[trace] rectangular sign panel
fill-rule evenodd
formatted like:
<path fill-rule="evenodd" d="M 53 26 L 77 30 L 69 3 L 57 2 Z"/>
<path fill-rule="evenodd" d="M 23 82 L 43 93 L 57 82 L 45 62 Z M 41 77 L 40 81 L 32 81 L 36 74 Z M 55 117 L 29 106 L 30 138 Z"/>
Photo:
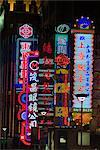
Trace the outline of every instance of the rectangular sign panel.
<path fill-rule="evenodd" d="M 34 38 L 34 37 L 32 38 L 27 39 L 23 38 L 17 38 L 16 51 L 16 92 L 20 92 L 22 90 L 23 86 L 22 81 L 23 83 L 23 72 L 24 68 L 23 59 L 23 53 L 26 53 L 27 51 L 27 53 L 31 51 L 33 51 L 33 49 L 34 49 L 36 44 L 35 44 L 37 41 L 38 40 Z M 25 74 L 25 79 L 26 77 L 26 72 Z"/>
<path fill-rule="evenodd" d="M 42 48 L 40 55 L 39 64 L 39 87 L 38 104 L 39 117 L 38 122 L 39 126 L 41 127 L 45 126 L 46 127 L 53 127 L 54 125 L 54 82 L 53 78 L 54 74 L 54 69 L 53 52 L 52 47 L 50 42 L 46 42 L 48 43 L 43 43 Z"/>
<path fill-rule="evenodd" d="M 33 32 L 33 28 L 30 25 L 26 24 L 25 24 L 19 27 L 19 36 L 21 36 L 22 37 L 18 37 L 16 43 L 17 41 L 16 50 L 16 93 L 18 96 L 18 104 L 19 108 L 17 116 L 18 120 L 18 124 L 20 140 L 23 144 L 27 145 L 31 145 L 32 141 L 32 128 L 37 128 L 38 126 L 38 83 L 39 81 L 38 76 L 39 64 L 39 60 L 38 41 L 37 36 L 36 34 L 34 38 Z"/>
<path fill-rule="evenodd" d="M 85 124 L 89 123 L 91 119 L 92 115 L 92 94 L 93 76 L 93 46 L 94 36 L 93 34 L 79 33 L 75 33 L 74 36 L 74 74 L 73 79 L 74 77 L 73 90 L 73 118 L 76 123 L 80 124 L 81 122 L 81 103 L 75 95 L 78 94 L 86 94 L 88 95 L 83 102 L 82 109 L 83 107 L 83 122 L 81 123 Z"/>
<path fill-rule="evenodd" d="M 69 100 L 70 83 L 69 71 L 70 67 L 69 49 L 68 46 L 68 35 L 67 33 L 65 34 L 55 34 L 55 74 L 54 79 L 55 83 L 54 88 L 54 97 L 55 113 L 55 125 L 58 126 L 69 126 L 69 116 L 70 118 L 69 109 L 69 103 L 68 98 Z"/>
<path fill-rule="evenodd" d="M 92 65 L 93 61 L 93 35 L 91 34 L 75 34 L 75 38 L 74 55 L 74 93 L 73 91 L 74 97 L 73 104 L 73 108 L 81 108 L 81 104 L 79 100 L 75 97 L 75 94 L 80 94 L 85 93 L 83 94 L 88 94 L 88 95 L 84 101 L 83 104 L 83 108 L 90 108 L 92 107 L 91 102 L 92 104 L 92 92 L 93 76 L 93 63 Z"/>

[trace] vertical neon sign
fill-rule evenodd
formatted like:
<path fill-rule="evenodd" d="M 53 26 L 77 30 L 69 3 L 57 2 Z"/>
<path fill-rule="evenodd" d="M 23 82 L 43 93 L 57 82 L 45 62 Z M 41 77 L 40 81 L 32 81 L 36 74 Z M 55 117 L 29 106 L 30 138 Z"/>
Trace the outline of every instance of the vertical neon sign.
<path fill-rule="evenodd" d="M 33 127 L 37 127 L 38 125 L 38 121 L 37 123 L 38 117 L 38 80 L 39 60 L 39 52 L 37 49 L 38 42 L 37 38 L 34 38 L 33 33 L 33 28 L 30 26 L 26 24 L 19 28 L 19 35 L 22 37 L 17 39 L 17 45 L 16 54 L 17 52 L 16 59 L 16 91 L 18 94 L 18 101 L 21 107 L 20 108 L 18 112 L 18 120 L 20 120 L 20 127 L 21 125 L 20 134 L 20 140 L 26 145 L 31 145 L 31 128 Z"/>
<path fill-rule="evenodd" d="M 54 85 L 54 82 L 52 76 L 53 78 L 54 72 L 54 68 L 53 55 L 52 51 L 53 53 L 52 47 L 50 42 L 46 43 L 43 43 L 41 54 L 41 58 L 39 60 L 40 67 L 39 68 L 39 82 L 40 80 L 39 89 L 39 100 L 38 104 L 39 102 L 39 108 L 38 106 L 40 116 L 39 117 L 39 126 L 47 126 L 45 127 L 52 126 L 54 123 L 54 99 L 53 95 L 54 87 L 53 89 Z"/>
<path fill-rule="evenodd" d="M 38 127 L 38 81 L 39 83 L 38 77 L 39 63 L 38 59 L 39 55 L 35 55 L 35 53 L 34 54 L 30 53 L 32 54 L 28 57 L 28 66 L 27 79 L 26 94 L 26 108 L 27 106 L 26 110 L 27 114 L 26 124 L 26 128 L 28 135 L 32 135 L 31 134 L 31 131 L 30 131 L 32 127 Z M 30 139 L 30 136 L 28 137 L 27 135 L 27 139 Z M 38 52 L 38 51 L 36 52 L 37 54 Z"/>
<path fill-rule="evenodd" d="M 74 71 L 73 96 L 73 116 L 74 120 L 79 120 L 79 124 L 80 122 L 80 118 L 81 104 L 75 96 L 75 94 L 88 94 L 88 95 L 85 99 L 83 103 L 83 122 L 84 124 L 89 123 L 90 119 L 91 119 L 92 103 L 92 94 L 93 76 L 93 43 L 94 39 L 93 30 L 89 30 L 90 24 L 91 26 L 91 22 L 88 18 L 82 17 L 82 18 L 76 21 L 78 21 L 78 25 L 80 28 L 81 29 L 75 30 L 73 28 L 72 32 L 74 33 Z"/>
<path fill-rule="evenodd" d="M 70 28 L 69 27 L 64 25 L 65 28 L 66 26 L 66 31 L 63 31 L 64 27 L 63 29 L 63 25 L 59 25 L 61 26 L 58 26 L 56 32 L 58 33 L 55 36 L 55 70 L 56 68 L 55 74 L 55 78 L 54 95 L 55 112 L 55 125 L 58 126 L 68 126 L 69 124 L 68 119 L 69 115 L 68 104 L 68 94 L 70 90 L 69 77 L 69 73 L 70 61 L 69 57 L 68 40 L 68 36 L 67 32 L 68 32 Z"/>
<path fill-rule="evenodd" d="M 19 103 L 21 106 L 21 108 L 18 113 L 18 120 L 21 120 L 21 128 L 20 139 L 24 144 L 29 145 L 31 144 L 31 128 L 33 127 L 37 127 L 38 125 L 37 119 L 38 117 L 38 101 L 37 97 L 38 87 L 37 82 L 38 84 L 38 80 L 39 82 L 37 74 L 39 69 L 39 60 L 38 62 L 39 53 L 38 51 L 34 51 L 30 53 L 25 53 L 23 54 L 24 60 L 24 69 L 26 65 L 27 70 L 22 71 L 24 76 L 26 71 L 27 77 L 27 79 L 23 78 L 23 90 L 19 93 L 18 98 Z"/>
<path fill-rule="evenodd" d="M 91 108 L 92 91 L 92 82 L 93 78 L 92 71 L 93 65 L 92 67 L 93 55 L 93 35 L 91 34 L 75 34 L 75 45 L 74 60 L 75 64 L 74 62 L 74 94 L 80 93 L 78 94 L 85 93 L 90 95 L 85 99 L 85 101 L 83 103 L 83 108 Z M 73 107 L 80 108 L 81 108 L 81 105 L 79 101 L 75 98 L 74 101 Z"/>
<path fill-rule="evenodd" d="M 38 41 L 36 40 L 38 39 L 34 38 L 33 33 L 33 28 L 27 24 L 22 25 L 24 26 L 19 27 L 19 35 L 22 36 L 17 38 L 16 51 L 16 92 L 20 92 L 21 91 L 23 87 L 21 86 L 23 86 L 22 81 L 23 83 L 23 59 L 22 57 L 23 53 L 28 52 L 29 52 L 34 49 L 34 43 Z M 25 75 L 26 77 L 26 74 Z"/>

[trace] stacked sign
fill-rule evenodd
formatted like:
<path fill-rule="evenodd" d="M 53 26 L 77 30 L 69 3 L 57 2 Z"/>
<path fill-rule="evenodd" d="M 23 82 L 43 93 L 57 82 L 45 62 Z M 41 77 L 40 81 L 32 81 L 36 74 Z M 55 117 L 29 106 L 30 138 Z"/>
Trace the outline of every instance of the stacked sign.
<path fill-rule="evenodd" d="M 39 99 L 38 103 L 39 117 L 39 126 L 41 127 L 45 126 L 46 127 L 52 127 L 54 122 L 53 117 L 54 119 L 54 99 L 53 97 L 54 93 L 53 95 L 54 87 L 53 89 L 54 85 L 53 78 L 52 78 L 54 74 L 54 67 L 53 56 L 51 44 L 50 42 L 46 43 L 43 43 L 43 45 L 41 53 L 41 58 L 39 60 L 39 65 L 40 63 L 39 70 L 39 94 L 38 99 Z"/>
<path fill-rule="evenodd" d="M 73 94 L 74 98 L 73 103 L 73 117 L 76 123 L 76 124 L 80 124 L 81 118 L 81 113 L 80 115 L 81 109 L 81 103 L 77 98 L 75 95 L 78 94 L 86 94 L 88 95 L 83 102 L 83 124 L 88 124 L 91 118 L 92 104 L 92 92 L 93 76 L 92 71 L 93 73 L 93 42 L 94 34 L 93 36 L 94 31 L 93 30 L 89 30 L 90 24 L 91 26 L 90 22 L 92 22 L 87 18 L 83 17 L 80 19 L 76 21 L 78 21 L 78 25 L 80 29 L 76 30 L 73 29 L 72 31 L 74 34 L 74 42 L 75 40 L 74 47 L 74 81 Z"/>
<path fill-rule="evenodd" d="M 38 78 L 39 62 L 39 53 L 37 49 L 38 41 L 36 37 L 36 39 L 33 37 L 33 28 L 30 26 L 26 24 L 19 28 L 19 35 L 23 37 L 17 39 L 17 47 L 16 54 L 17 52 L 16 59 L 16 91 L 18 94 L 18 101 L 20 105 L 18 115 L 18 120 L 20 120 L 20 139 L 23 143 L 27 145 L 31 145 L 31 131 L 32 127 L 37 127 L 38 109 L 37 99 L 38 87 L 38 82 L 39 82 Z M 32 35 L 32 38 L 29 37 L 31 37 Z"/>
<path fill-rule="evenodd" d="M 58 26 L 56 30 L 57 34 L 55 36 L 55 70 L 56 68 L 55 72 L 54 81 L 55 79 L 54 92 L 54 96 L 55 114 L 55 126 L 69 126 L 69 116 L 68 103 L 70 86 L 69 81 L 70 83 L 69 76 L 69 67 L 70 61 L 69 57 L 68 40 L 68 36 L 67 32 L 69 31 L 69 26 L 65 25 L 62 25 Z"/>

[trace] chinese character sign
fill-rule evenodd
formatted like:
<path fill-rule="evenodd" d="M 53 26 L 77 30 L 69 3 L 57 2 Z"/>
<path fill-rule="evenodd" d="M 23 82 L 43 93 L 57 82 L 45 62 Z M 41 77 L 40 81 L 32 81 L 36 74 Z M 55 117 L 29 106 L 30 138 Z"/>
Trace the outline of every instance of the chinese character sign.
<path fill-rule="evenodd" d="M 41 54 L 39 61 L 39 85 L 38 106 L 39 115 L 38 120 L 39 126 L 44 126 L 49 127 L 54 125 L 54 99 L 53 95 L 54 87 L 54 82 L 52 76 L 53 78 L 54 72 L 54 67 L 53 56 L 54 58 L 53 53 L 52 46 L 50 42 L 46 42 L 48 43 L 43 43 L 42 47 Z"/>
<path fill-rule="evenodd" d="M 19 109 L 18 114 L 17 116 L 19 121 L 20 127 L 20 141 L 24 143 L 26 145 L 31 145 L 31 128 L 33 127 L 37 127 L 38 125 L 37 118 L 38 120 L 38 84 L 39 80 L 38 79 L 39 61 L 39 51 L 37 50 L 38 48 L 38 40 L 36 35 L 34 39 L 33 30 L 34 29 L 30 26 L 26 24 L 19 28 L 19 36 L 21 36 L 21 38 L 17 38 L 16 53 L 16 93 L 18 93 L 18 97 Z"/>
<path fill-rule="evenodd" d="M 70 80 L 69 75 L 70 63 L 68 43 L 68 34 L 63 34 L 59 33 L 61 34 L 56 34 L 55 37 L 55 61 L 54 59 L 55 63 L 55 77 L 53 78 L 55 78 L 54 82 L 55 80 L 54 91 L 54 96 L 55 112 L 55 125 L 58 126 L 68 126 L 69 124 L 68 120 L 69 116 L 68 103 L 70 87 Z"/>
<path fill-rule="evenodd" d="M 56 34 L 55 37 L 55 42 L 56 48 L 55 46 L 56 50 L 55 53 L 58 54 L 62 54 L 60 53 L 64 54 L 68 54 L 68 35 L 66 34 Z"/>
<path fill-rule="evenodd" d="M 24 72 L 24 68 L 26 71 L 26 67 L 25 69 L 24 66 L 24 59 L 23 61 L 24 57 L 23 54 L 26 53 L 28 54 L 28 52 L 32 51 L 34 47 L 34 38 L 28 39 L 26 40 L 22 38 L 18 38 L 17 40 L 16 53 L 16 84 L 18 87 L 16 87 L 16 91 L 18 91 L 22 90 L 23 82 L 23 77 L 27 78 L 26 77 L 26 72 L 25 73 L 25 77 L 23 73 Z M 19 89 L 17 88 L 19 87 Z"/>
<path fill-rule="evenodd" d="M 35 123 L 35 125 L 31 127 L 37 127 L 37 119 L 38 115 L 37 100 L 38 102 L 37 98 L 38 86 L 38 81 L 39 83 L 38 77 L 39 63 L 37 59 L 32 56 L 29 57 L 28 74 L 28 87 L 27 87 L 29 99 L 28 97 L 28 110 L 29 114 L 28 114 L 30 122 L 33 122 L 31 121 L 32 119 Z"/>
<path fill-rule="evenodd" d="M 38 90 L 38 81 L 39 83 L 38 76 L 39 64 L 38 57 L 34 56 L 35 55 L 31 56 L 31 54 L 28 58 L 28 66 L 27 79 L 26 94 L 26 110 L 27 114 L 26 127 L 26 131 L 28 134 L 29 135 L 31 135 L 31 128 L 33 127 L 37 127 L 38 125 L 37 118 L 38 120 L 38 100 L 37 98 L 38 94 L 37 96 Z M 29 137 L 27 136 L 28 139 L 32 138 L 29 136 Z"/>
<path fill-rule="evenodd" d="M 93 34 L 75 34 L 74 37 L 75 35 L 74 56 L 74 86 L 73 95 L 78 94 L 82 94 L 82 93 L 90 95 L 88 96 L 87 96 L 83 103 L 83 108 L 91 108 L 92 98 L 92 91 L 93 77 L 93 73 L 92 75 L 93 71 Z M 81 104 L 75 96 L 74 97 L 73 104 L 73 108 L 81 108 Z"/>
<path fill-rule="evenodd" d="M 23 54 L 24 57 L 23 62 L 24 60 L 23 64 L 26 64 L 23 67 L 23 72 L 24 76 L 26 71 L 26 76 L 25 80 L 23 75 L 23 88 L 21 92 L 19 93 L 18 97 L 18 101 L 21 106 L 21 108 L 18 113 L 18 120 L 20 120 L 21 124 L 20 139 L 24 144 L 29 145 L 31 144 L 31 128 L 33 127 L 37 127 L 38 125 L 37 121 L 38 115 L 38 97 L 38 81 L 39 83 L 38 76 L 39 64 L 37 52 L 39 55 L 39 52 L 38 51 L 35 51 L 27 53 L 27 52 Z M 27 68 L 26 70 L 24 69 Z"/>

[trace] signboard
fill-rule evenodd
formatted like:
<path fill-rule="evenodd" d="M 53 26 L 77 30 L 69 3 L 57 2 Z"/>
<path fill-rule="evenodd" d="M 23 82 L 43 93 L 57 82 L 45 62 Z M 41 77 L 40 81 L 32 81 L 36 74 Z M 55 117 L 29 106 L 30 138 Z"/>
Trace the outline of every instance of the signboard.
<path fill-rule="evenodd" d="M 24 38 L 19 38 L 17 39 L 17 43 L 16 54 L 17 52 L 16 59 L 16 92 L 18 95 L 18 104 L 20 105 L 17 117 L 18 117 L 19 122 L 20 126 L 20 141 L 26 145 L 31 145 L 31 138 L 32 128 L 37 128 L 38 126 L 38 86 L 39 78 L 38 80 L 39 61 L 39 51 L 37 50 L 38 40 L 37 38 L 34 38 L 33 33 L 33 28 L 30 26 L 26 24 L 19 28 L 19 35 L 23 37 Z"/>
<path fill-rule="evenodd" d="M 26 39 L 27 38 L 31 37 L 33 34 L 33 28 L 27 24 L 25 24 L 19 28 L 19 35 L 24 38 Z"/>
<path fill-rule="evenodd" d="M 54 93 L 53 95 L 54 87 L 54 82 L 52 76 L 53 78 L 54 72 L 54 67 L 53 56 L 53 52 L 52 47 L 50 42 L 46 42 L 48 43 L 43 43 L 41 54 L 39 61 L 39 66 L 40 64 L 39 71 L 39 88 L 38 105 L 39 117 L 38 122 L 39 120 L 39 126 L 41 127 L 45 126 L 46 127 L 53 127 L 54 125 Z"/>
<path fill-rule="evenodd" d="M 92 107 L 91 102 L 92 104 L 92 92 L 93 76 L 93 64 L 92 66 L 93 60 L 93 35 L 91 34 L 83 34 L 79 33 L 81 34 L 75 34 L 75 44 L 74 49 L 75 47 L 74 56 L 74 91 L 73 93 L 74 95 L 78 93 L 79 94 L 84 93 L 90 95 L 88 96 L 87 96 L 83 103 L 83 108 L 90 108 Z M 73 104 L 73 108 L 81 108 L 81 104 L 79 100 L 74 96 Z"/>
<path fill-rule="evenodd" d="M 54 95 L 55 114 L 55 125 L 58 126 L 69 126 L 69 119 L 70 115 L 69 110 L 69 103 L 68 98 L 69 100 L 70 83 L 69 75 L 70 63 L 70 58 L 68 43 L 68 36 L 67 32 L 68 32 L 70 28 L 68 28 L 68 26 L 67 26 L 62 25 L 58 26 L 56 31 L 57 33 L 55 35 L 55 76 Z M 64 29 L 65 27 L 66 31 Z M 61 34 L 58 34 L 59 33 Z M 64 34 L 65 33 L 67 34 Z"/>
<path fill-rule="evenodd" d="M 86 94 L 88 95 L 83 102 L 82 108 L 83 110 L 83 124 L 87 124 L 90 122 L 92 115 L 92 95 L 93 77 L 93 49 L 94 35 L 94 31 L 92 28 L 91 30 L 89 29 L 93 27 L 92 24 L 93 22 L 87 17 L 81 17 L 81 18 L 76 20 L 77 22 L 77 26 L 81 29 L 72 29 L 72 33 L 74 33 L 74 71 L 73 80 L 74 78 L 73 87 L 73 118 L 77 125 L 80 124 L 81 119 L 80 115 L 81 109 L 81 103 L 77 98 L 75 95 L 78 94 Z"/>
<path fill-rule="evenodd" d="M 20 92 L 22 90 L 23 86 L 22 81 L 23 83 L 23 75 L 24 77 L 23 70 L 24 65 L 23 62 L 23 53 L 28 52 L 30 52 L 37 49 L 37 42 L 38 42 L 37 38 L 34 38 L 33 31 L 32 27 L 27 24 L 24 25 L 23 24 L 20 28 L 19 26 L 19 35 L 22 37 L 18 38 L 20 37 L 17 38 L 16 51 L 16 92 Z M 26 77 L 26 72 L 25 74 L 25 79 Z"/>
<path fill-rule="evenodd" d="M 38 125 L 37 119 L 38 117 L 38 81 L 39 83 L 38 77 L 39 63 L 38 59 L 39 55 L 37 55 L 37 52 L 39 51 L 35 51 L 35 52 L 27 54 L 28 53 L 24 53 L 24 64 L 26 60 L 26 66 L 27 70 L 25 70 L 24 73 L 26 72 L 26 79 L 23 78 L 23 90 L 19 93 L 18 97 L 18 101 L 21 106 L 21 108 L 18 113 L 18 120 L 22 121 L 21 122 L 21 127 L 20 140 L 25 143 L 26 141 L 28 146 L 29 144 L 30 146 L 31 138 L 31 128 L 33 127 L 37 127 Z M 23 127 L 23 123 L 24 125 L 24 130 Z M 24 135 L 24 140 L 23 138 Z"/>

